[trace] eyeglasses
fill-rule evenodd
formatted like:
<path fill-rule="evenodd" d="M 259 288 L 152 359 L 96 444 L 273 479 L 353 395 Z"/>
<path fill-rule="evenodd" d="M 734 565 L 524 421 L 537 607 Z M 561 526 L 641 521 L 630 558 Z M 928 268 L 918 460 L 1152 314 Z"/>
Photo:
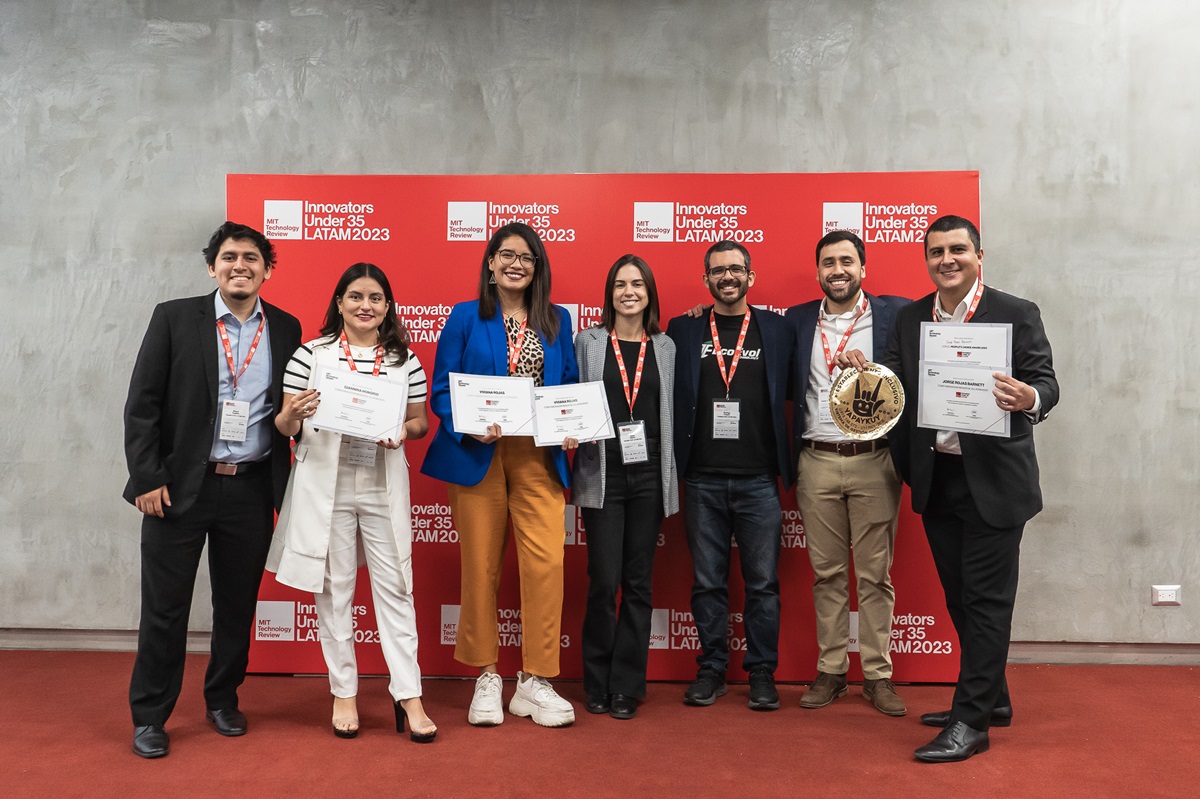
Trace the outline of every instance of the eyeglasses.
<path fill-rule="evenodd" d="M 741 264 L 736 264 L 727 266 L 718 266 L 712 267 L 707 270 L 707 275 L 711 278 L 720 278 L 727 272 L 734 277 L 741 277 L 746 275 L 748 271 L 746 266 Z"/>
<path fill-rule="evenodd" d="M 528 253 L 523 253 L 519 254 L 514 251 L 505 249 L 506 250 L 500 250 L 496 253 L 502 265 L 509 266 L 519 260 L 521 264 L 524 268 L 532 268 L 536 263 L 536 257 Z"/>

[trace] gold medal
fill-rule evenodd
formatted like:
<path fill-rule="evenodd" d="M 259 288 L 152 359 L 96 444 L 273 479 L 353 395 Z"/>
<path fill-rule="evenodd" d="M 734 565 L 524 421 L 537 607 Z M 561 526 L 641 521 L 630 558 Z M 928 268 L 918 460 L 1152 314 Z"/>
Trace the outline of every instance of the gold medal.
<path fill-rule="evenodd" d="M 897 376 L 889 369 L 877 363 L 867 363 L 861 372 L 852 368 L 843 370 L 833 383 L 830 393 L 829 405 L 833 421 L 840 430 L 851 438 L 859 440 L 873 440 L 883 436 L 898 422 L 904 407 L 904 390 Z"/>

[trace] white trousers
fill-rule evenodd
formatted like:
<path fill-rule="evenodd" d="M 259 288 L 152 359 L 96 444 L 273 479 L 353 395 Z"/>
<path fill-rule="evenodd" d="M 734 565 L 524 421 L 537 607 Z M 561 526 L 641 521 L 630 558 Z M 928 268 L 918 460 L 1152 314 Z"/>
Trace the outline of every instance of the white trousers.
<path fill-rule="evenodd" d="M 322 649 L 328 669 L 332 695 L 341 698 L 355 697 L 358 692 L 358 672 L 354 648 L 355 638 L 353 603 L 358 567 L 358 546 L 361 541 L 369 573 L 380 644 L 390 675 L 389 692 L 396 701 L 421 696 L 421 677 L 417 659 L 417 627 L 412 593 L 404 587 L 411 584 L 411 560 L 401 564 L 389 511 L 383 458 L 381 452 L 374 466 L 352 466 L 342 459 L 339 464 L 323 593 L 314 595 L 319 624 Z"/>

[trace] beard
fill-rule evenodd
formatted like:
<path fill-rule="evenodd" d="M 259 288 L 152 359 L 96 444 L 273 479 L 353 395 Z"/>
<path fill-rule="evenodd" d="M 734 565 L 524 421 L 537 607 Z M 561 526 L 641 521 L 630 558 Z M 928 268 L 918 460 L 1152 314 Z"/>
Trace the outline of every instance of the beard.
<path fill-rule="evenodd" d="M 853 278 L 847 282 L 839 286 L 835 286 L 823 281 L 821 287 L 825 295 L 831 300 L 838 303 L 844 302 L 856 296 L 860 289 L 861 281 Z"/>
<path fill-rule="evenodd" d="M 723 304 L 734 305 L 741 301 L 748 293 L 749 281 L 737 280 L 726 280 L 717 281 L 715 285 L 710 283 L 709 287 L 710 293 L 717 302 Z M 728 301 L 722 291 L 735 285 L 739 288 L 733 298 Z"/>

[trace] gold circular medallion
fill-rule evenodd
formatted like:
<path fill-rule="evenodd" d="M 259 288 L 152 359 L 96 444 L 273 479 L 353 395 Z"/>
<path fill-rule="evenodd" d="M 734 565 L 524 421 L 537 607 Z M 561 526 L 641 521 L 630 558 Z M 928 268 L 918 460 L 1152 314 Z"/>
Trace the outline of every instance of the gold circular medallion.
<path fill-rule="evenodd" d="M 898 422 L 904 407 L 904 390 L 897 376 L 888 368 L 876 363 L 867 363 L 861 372 L 852 368 L 843 370 L 833 383 L 830 393 L 829 405 L 833 420 L 839 429 L 851 438 L 859 440 L 872 440 L 882 437 Z"/>

